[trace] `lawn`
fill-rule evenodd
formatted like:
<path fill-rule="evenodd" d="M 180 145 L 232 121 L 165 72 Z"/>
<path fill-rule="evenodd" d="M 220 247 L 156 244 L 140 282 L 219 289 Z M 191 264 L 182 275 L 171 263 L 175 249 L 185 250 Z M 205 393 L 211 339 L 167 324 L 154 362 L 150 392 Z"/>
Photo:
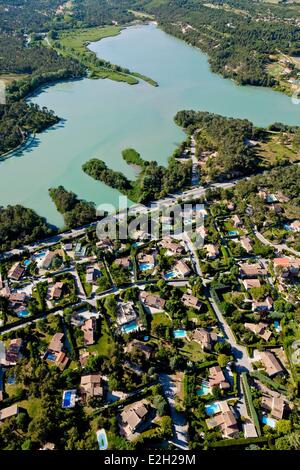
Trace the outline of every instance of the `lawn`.
<path fill-rule="evenodd" d="M 152 315 L 151 324 L 151 334 L 153 334 L 153 330 L 154 330 L 157 324 L 163 325 L 167 327 L 171 327 L 172 326 L 172 322 L 167 315 L 163 312 L 159 313 L 156 313 Z"/>
<path fill-rule="evenodd" d="M 32 398 L 29 400 L 25 400 L 18 403 L 18 405 L 22 408 L 26 409 L 30 417 L 33 418 L 39 415 L 40 414 L 41 406 L 41 399 L 39 398 Z"/>
<path fill-rule="evenodd" d="M 109 27 L 99 28 L 100 27 L 85 29 L 81 29 L 74 31 L 70 31 L 61 33 L 59 37 L 59 41 L 64 47 L 73 49 L 77 52 L 81 53 L 85 53 L 88 51 L 86 46 L 90 43 L 98 41 L 104 38 L 118 35 L 123 27 L 115 26 L 107 26 Z"/>
<path fill-rule="evenodd" d="M 96 351 L 99 355 L 104 356 L 108 358 L 112 357 L 114 349 L 114 341 L 111 335 L 106 321 L 104 319 L 101 326 L 101 334 L 99 340 L 93 345 L 89 347 L 88 346 L 88 351 L 91 352 Z"/>
<path fill-rule="evenodd" d="M 180 352 L 186 356 L 188 360 L 190 360 L 194 362 L 201 362 L 206 359 L 205 358 L 205 353 L 203 353 L 201 345 L 200 345 L 194 341 L 188 341 L 186 340 L 184 345 L 180 350 Z"/>

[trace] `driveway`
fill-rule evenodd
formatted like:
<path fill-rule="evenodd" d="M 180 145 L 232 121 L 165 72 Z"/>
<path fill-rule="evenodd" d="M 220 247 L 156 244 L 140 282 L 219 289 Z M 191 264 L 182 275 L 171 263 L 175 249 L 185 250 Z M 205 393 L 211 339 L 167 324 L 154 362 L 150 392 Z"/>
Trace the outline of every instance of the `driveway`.
<path fill-rule="evenodd" d="M 163 389 L 164 394 L 168 402 L 170 407 L 172 423 L 173 433 L 173 438 L 171 442 L 176 446 L 184 450 L 188 450 L 188 425 L 186 419 L 185 414 L 176 410 L 175 405 L 175 400 L 178 390 L 176 384 L 171 375 L 165 374 L 159 374 L 159 382 Z"/>

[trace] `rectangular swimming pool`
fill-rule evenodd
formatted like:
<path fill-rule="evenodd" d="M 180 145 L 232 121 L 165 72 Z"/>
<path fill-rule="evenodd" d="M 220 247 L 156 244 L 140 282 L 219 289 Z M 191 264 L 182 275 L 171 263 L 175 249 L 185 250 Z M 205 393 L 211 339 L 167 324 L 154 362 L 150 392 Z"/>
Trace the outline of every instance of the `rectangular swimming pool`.
<path fill-rule="evenodd" d="M 150 270 L 154 268 L 154 264 L 150 263 L 140 263 L 139 266 L 139 270 L 142 271 Z"/>
<path fill-rule="evenodd" d="M 208 415 L 210 416 L 215 414 L 219 412 L 220 412 L 220 406 L 218 402 L 215 402 L 205 406 L 205 410 Z"/>
<path fill-rule="evenodd" d="M 75 406 L 76 400 L 76 390 L 67 390 L 63 392 L 62 408 L 72 408 Z"/>
<path fill-rule="evenodd" d="M 122 326 L 122 331 L 125 333 L 129 333 L 135 331 L 139 328 L 137 322 L 135 321 L 133 321 L 127 324 Z"/>
<path fill-rule="evenodd" d="M 175 339 L 185 338 L 186 336 L 186 331 L 182 329 L 177 329 L 179 330 L 174 330 L 173 335 Z"/>

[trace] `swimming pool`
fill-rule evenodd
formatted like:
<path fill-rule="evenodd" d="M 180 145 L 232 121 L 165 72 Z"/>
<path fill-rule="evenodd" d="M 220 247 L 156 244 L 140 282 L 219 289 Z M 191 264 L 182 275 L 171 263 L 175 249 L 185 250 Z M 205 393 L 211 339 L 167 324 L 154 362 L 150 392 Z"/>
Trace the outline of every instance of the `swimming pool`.
<path fill-rule="evenodd" d="M 273 419 L 266 416 L 262 416 L 261 419 L 262 423 L 267 425 L 271 427 L 271 428 L 275 428 L 276 426 L 276 421 Z"/>
<path fill-rule="evenodd" d="M 71 408 L 75 406 L 76 392 L 76 390 L 67 390 L 63 392 L 62 408 Z"/>
<path fill-rule="evenodd" d="M 46 252 L 39 252 L 41 253 L 37 253 L 33 255 L 33 259 L 34 257 L 35 259 L 44 257 L 46 254 Z"/>
<path fill-rule="evenodd" d="M 164 276 L 165 279 L 170 279 L 176 277 L 176 273 L 173 271 L 169 271 L 171 272 L 167 272 Z"/>
<path fill-rule="evenodd" d="M 228 235 L 231 236 L 236 236 L 240 233 L 237 231 L 236 231 L 230 230 L 232 231 L 228 231 Z"/>
<path fill-rule="evenodd" d="M 154 264 L 150 263 L 143 263 L 139 264 L 139 270 L 142 271 L 149 270 L 154 268 Z"/>
<path fill-rule="evenodd" d="M 122 326 L 122 331 L 125 333 L 129 333 L 137 330 L 138 329 L 138 325 L 136 321 L 133 321 L 127 324 Z"/>
<path fill-rule="evenodd" d="M 46 355 L 46 359 L 52 362 L 55 362 L 56 360 L 56 355 L 53 353 L 48 352 Z"/>
<path fill-rule="evenodd" d="M 25 267 L 27 267 L 31 264 L 31 260 L 27 259 L 26 259 L 23 264 L 24 264 Z"/>
<path fill-rule="evenodd" d="M 282 330 L 281 329 L 280 322 L 277 320 L 275 320 L 274 323 L 274 327 L 278 333 Z"/>
<path fill-rule="evenodd" d="M 30 312 L 26 309 L 23 310 L 18 312 L 17 315 L 20 318 L 25 318 L 29 316 L 30 316 Z"/>
<path fill-rule="evenodd" d="M 199 396 L 203 396 L 211 394 L 211 389 L 208 385 L 204 385 L 204 383 L 198 390 L 197 388 L 196 394 Z"/>
<path fill-rule="evenodd" d="M 146 341 L 148 341 L 149 340 L 149 336 L 144 336 L 143 340 Z"/>
<path fill-rule="evenodd" d="M 181 338 L 185 338 L 186 336 L 186 331 L 182 329 L 177 329 L 179 330 L 174 330 L 173 334 L 174 338 L 178 339 Z"/>
<path fill-rule="evenodd" d="M 97 439 L 100 451 L 101 450 L 107 450 L 108 446 L 108 442 L 106 433 L 104 429 L 103 429 L 96 431 Z"/>
<path fill-rule="evenodd" d="M 205 406 L 205 410 L 208 415 L 210 416 L 215 414 L 219 412 L 220 412 L 220 406 L 218 402 L 215 402 Z"/>

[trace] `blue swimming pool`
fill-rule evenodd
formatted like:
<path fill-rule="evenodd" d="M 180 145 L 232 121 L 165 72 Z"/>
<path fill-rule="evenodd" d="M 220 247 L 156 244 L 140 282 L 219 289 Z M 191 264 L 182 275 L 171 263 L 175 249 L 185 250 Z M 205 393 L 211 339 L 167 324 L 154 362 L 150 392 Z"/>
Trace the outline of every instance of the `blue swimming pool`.
<path fill-rule="evenodd" d="M 169 271 L 171 272 L 167 272 L 164 276 L 165 279 L 171 279 L 175 277 L 176 277 L 176 273 L 173 271 Z"/>
<path fill-rule="evenodd" d="M 207 385 L 202 385 L 196 392 L 198 396 L 203 396 L 211 394 L 211 388 Z"/>
<path fill-rule="evenodd" d="M 232 231 L 228 231 L 228 235 L 231 236 L 236 236 L 240 233 L 237 231 L 236 231 L 230 230 Z"/>
<path fill-rule="evenodd" d="M 218 402 L 215 402 L 205 406 L 205 410 L 208 415 L 210 416 L 215 414 L 219 412 L 220 410 L 220 406 Z"/>
<path fill-rule="evenodd" d="M 27 259 L 26 259 L 23 264 L 24 264 L 25 267 L 27 267 L 31 264 L 31 260 Z"/>
<path fill-rule="evenodd" d="M 17 315 L 20 318 L 25 318 L 29 316 L 30 316 L 30 312 L 26 309 L 23 310 L 18 312 Z"/>
<path fill-rule="evenodd" d="M 181 338 L 185 338 L 186 336 L 186 331 L 182 329 L 177 329 L 179 330 L 174 330 L 173 334 L 174 338 L 178 339 Z"/>
<path fill-rule="evenodd" d="M 106 433 L 104 429 L 100 429 L 102 430 L 98 430 L 96 434 L 97 435 L 97 439 L 100 451 L 101 450 L 107 450 L 108 446 L 108 442 Z"/>
<path fill-rule="evenodd" d="M 138 325 L 136 321 L 133 321 L 127 324 L 122 326 L 122 331 L 125 333 L 129 333 L 137 330 L 138 329 Z"/>
<path fill-rule="evenodd" d="M 278 333 L 279 331 L 280 333 L 281 329 L 280 322 L 277 320 L 275 320 L 274 323 L 274 327 Z"/>
<path fill-rule="evenodd" d="M 143 340 L 146 341 L 148 341 L 149 340 L 149 336 L 144 336 Z"/>
<path fill-rule="evenodd" d="M 266 416 L 262 416 L 261 419 L 262 423 L 267 425 L 271 427 L 271 428 L 275 428 L 276 426 L 276 420 L 273 419 Z"/>
<path fill-rule="evenodd" d="M 150 263 L 140 263 L 139 266 L 139 270 L 142 271 L 150 270 L 154 268 L 154 264 Z"/>
<path fill-rule="evenodd" d="M 45 256 L 46 254 L 46 252 L 40 252 L 35 254 L 34 253 L 33 258 L 37 258 L 35 259 L 40 258 L 41 258 Z"/>
<path fill-rule="evenodd" d="M 63 392 L 62 408 L 71 408 L 75 406 L 76 390 L 67 390 Z"/>
<path fill-rule="evenodd" d="M 46 359 L 52 362 L 55 362 L 56 360 L 56 355 L 53 353 L 48 352 L 46 356 Z"/>

